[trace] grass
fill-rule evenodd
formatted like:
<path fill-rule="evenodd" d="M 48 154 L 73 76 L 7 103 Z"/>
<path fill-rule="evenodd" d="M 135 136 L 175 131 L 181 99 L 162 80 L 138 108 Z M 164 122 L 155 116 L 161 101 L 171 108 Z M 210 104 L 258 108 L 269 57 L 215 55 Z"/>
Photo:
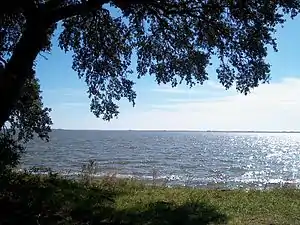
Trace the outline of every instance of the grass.
<path fill-rule="evenodd" d="M 42 225 L 59 224 L 104 224 L 111 225 L 115 224 L 148 225 L 169 225 L 174 224 L 198 225 L 221 224 L 244 225 L 283 225 L 300 224 L 300 190 L 294 189 L 277 189 L 261 191 L 255 190 L 248 191 L 244 190 L 232 190 L 228 191 L 205 189 L 196 189 L 180 187 L 176 188 L 170 188 L 159 186 L 145 185 L 134 180 L 124 179 L 120 180 L 113 177 L 107 177 L 93 182 L 67 180 L 55 175 L 34 175 L 27 173 L 11 173 L 1 177 L 0 186 L 0 205 L 1 209 L 0 220 L 0 225 L 17 224 L 38 224 Z"/>

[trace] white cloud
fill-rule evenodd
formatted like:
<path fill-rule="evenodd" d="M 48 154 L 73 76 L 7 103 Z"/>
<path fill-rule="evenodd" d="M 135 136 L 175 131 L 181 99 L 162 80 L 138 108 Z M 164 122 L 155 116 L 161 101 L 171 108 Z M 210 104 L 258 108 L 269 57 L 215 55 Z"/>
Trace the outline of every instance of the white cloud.
<path fill-rule="evenodd" d="M 82 107 L 86 107 L 89 105 L 85 102 L 63 102 L 65 103 L 61 103 L 57 105 L 57 107 L 66 108 Z"/>
<path fill-rule="evenodd" d="M 157 104 L 154 101 L 150 111 L 145 111 L 144 107 L 137 105 L 137 107 L 124 110 L 121 109 L 121 113 L 119 119 L 115 119 L 108 123 L 95 118 L 91 113 L 79 119 L 72 121 L 61 120 L 64 124 L 59 125 L 59 127 L 78 129 L 135 129 L 188 130 L 287 130 L 300 130 L 300 78 L 286 78 L 280 82 L 262 85 L 254 90 L 252 94 L 246 96 L 239 94 L 234 90 L 226 91 L 217 84 L 212 82 L 205 88 L 205 92 L 209 91 L 218 92 L 218 97 L 208 98 L 195 94 L 196 98 L 189 98 L 189 94 L 183 91 L 184 89 L 178 88 L 170 95 L 166 95 L 164 91 L 160 95 L 166 100 L 167 104 Z M 203 89 L 199 88 L 191 90 L 200 93 Z"/>
<path fill-rule="evenodd" d="M 152 90 L 152 91 L 157 92 L 163 93 L 174 94 L 186 94 L 187 92 L 191 93 L 189 92 L 194 92 L 194 90 L 192 89 L 181 89 L 177 87 L 171 88 L 173 87 L 167 86 L 159 86 L 159 87 Z"/>
<path fill-rule="evenodd" d="M 165 105 L 154 105 L 152 111 L 140 113 L 132 119 L 132 127 L 138 129 L 160 129 L 183 130 L 205 130 L 209 129 L 234 130 L 300 130 L 300 78 L 287 78 L 278 83 L 274 83 L 262 85 L 254 90 L 252 94 L 246 96 L 237 93 L 233 95 L 226 95 L 226 91 L 219 89 L 225 94 L 221 97 L 210 99 L 191 99 L 182 100 Z"/>
<path fill-rule="evenodd" d="M 182 84 L 183 85 L 179 85 L 173 88 L 169 85 L 161 85 L 151 91 L 162 93 L 171 94 L 196 94 L 203 93 L 209 91 L 215 90 L 219 91 L 220 90 L 224 90 L 224 87 L 219 83 L 214 82 L 209 80 L 210 81 L 206 81 L 203 85 L 199 85 L 195 87 L 191 88 Z"/>

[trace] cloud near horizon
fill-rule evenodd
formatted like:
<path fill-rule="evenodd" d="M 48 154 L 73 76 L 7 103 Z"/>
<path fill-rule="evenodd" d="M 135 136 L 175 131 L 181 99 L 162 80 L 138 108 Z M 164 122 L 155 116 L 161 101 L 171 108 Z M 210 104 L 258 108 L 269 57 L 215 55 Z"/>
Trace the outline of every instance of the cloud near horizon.
<path fill-rule="evenodd" d="M 132 108 L 128 103 L 126 107 L 121 106 L 121 112 L 118 119 L 114 119 L 110 122 L 106 122 L 96 118 L 93 114 L 89 112 L 89 103 L 88 98 L 85 103 L 73 101 L 69 102 L 62 101 L 59 105 L 50 105 L 53 109 L 52 115 L 54 123 L 54 128 L 77 129 L 130 129 L 153 130 L 300 130 L 300 78 L 294 77 L 287 77 L 278 82 L 272 82 L 268 84 L 261 85 L 257 88 L 248 96 L 237 93 L 234 89 L 226 90 L 219 84 L 212 81 L 207 82 L 203 87 L 197 87 L 190 89 L 183 87 L 172 88 L 167 86 L 160 86 L 159 87 L 148 91 L 157 94 L 163 102 L 154 99 L 147 103 L 137 102 L 137 106 Z M 143 93 L 138 93 L 138 95 L 143 95 Z"/>

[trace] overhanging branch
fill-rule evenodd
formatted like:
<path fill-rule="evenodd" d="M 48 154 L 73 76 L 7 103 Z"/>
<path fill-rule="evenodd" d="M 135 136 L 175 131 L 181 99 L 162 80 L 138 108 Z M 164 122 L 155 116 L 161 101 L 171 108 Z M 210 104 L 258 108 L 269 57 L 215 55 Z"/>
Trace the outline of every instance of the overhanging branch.
<path fill-rule="evenodd" d="M 81 15 L 85 14 L 94 10 L 97 10 L 107 3 L 111 2 L 113 1 L 107 0 L 90 0 L 86 1 L 82 1 L 84 2 L 79 4 L 74 4 L 62 7 L 52 11 L 51 17 L 53 22 L 57 22 L 63 19 L 69 18 L 74 16 L 77 15 Z M 113 3 L 117 6 L 123 9 L 122 7 L 127 7 L 133 4 L 150 4 L 158 1 L 156 0 L 114 0 Z"/>

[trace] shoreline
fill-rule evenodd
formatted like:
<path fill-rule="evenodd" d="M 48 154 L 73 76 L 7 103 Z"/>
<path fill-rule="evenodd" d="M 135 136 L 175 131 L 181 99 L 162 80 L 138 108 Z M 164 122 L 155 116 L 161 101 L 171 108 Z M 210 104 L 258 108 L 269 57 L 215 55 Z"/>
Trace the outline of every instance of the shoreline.
<path fill-rule="evenodd" d="M 115 172 L 111 172 L 93 173 L 91 171 L 87 172 L 68 172 L 54 171 L 50 169 L 20 169 L 14 171 L 22 173 L 27 171 L 29 174 L 36 175 L 44 175 L 55 174 L 62 178 L 73 180 L 79 180 L 83 177 L 89 177 L 90 180 L 98 181 L 104 179 L 127 180 L 140 182 L 147 185 L 153 185 L 162 186 L 172 188 L 176 187 L 188 188 L 201 189 L 218 190 L 222 189 L 231 190 L 264 190 L 280 188 L 289 188 L 300 189 L 300 181 L 296 180 L 268 179 L 270 180 L 252 180 L 251 182 L 247 182 L 239 180 L 224 180 L 205 182 L 199 182 L 199 180 L 194 179 L 183 181 L 185 180 L 180 180 L 168 179 L 172 176 L 142 176 L 127 174 L 123 174 Z"/>

